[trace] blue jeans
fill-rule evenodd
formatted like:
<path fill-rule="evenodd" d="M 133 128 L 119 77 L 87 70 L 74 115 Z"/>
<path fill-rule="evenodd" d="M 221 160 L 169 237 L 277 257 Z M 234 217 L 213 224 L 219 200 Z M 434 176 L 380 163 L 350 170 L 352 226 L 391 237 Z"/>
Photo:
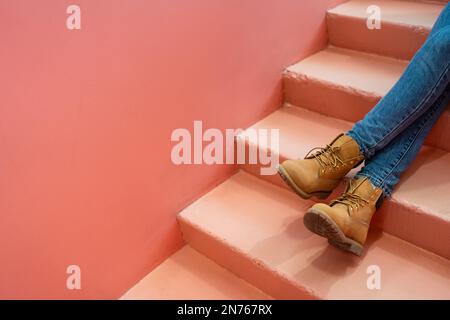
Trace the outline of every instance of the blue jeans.
<path fill-rule="evenodd" d="M 389 92 L 361 121 L 357 122 L 347 134 L 356 141 L 365 157 L 365 165 L 356 176 L 369 178 L 373 185 L 381 188 L 385 196 L 390 196 L 394 187 L 399 181 L 401 173 L 405 171 L 416 157 L 426 137 L 450 102 L 450 4 L 447 4 L 434 26 L 427 40 L 411 61 L 400 79 Z"/>

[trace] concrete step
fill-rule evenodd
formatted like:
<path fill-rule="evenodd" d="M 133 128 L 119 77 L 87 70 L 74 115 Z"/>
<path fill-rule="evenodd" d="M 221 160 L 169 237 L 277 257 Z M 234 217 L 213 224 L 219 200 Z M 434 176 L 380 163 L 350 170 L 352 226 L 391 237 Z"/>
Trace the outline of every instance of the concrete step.
<path fill-rule="evenodd" d="M 387 93 L 400 77 L 407 65 L 407 61 L 399 60 L 333 47 L 329 47 L 287 68 L 283 76 L 284 92 L 286 102 L 337 118 L 354 122 L 360 120 Z M 443 150 L 450 151 L 450 108 L 448 108 L 441 117 L 427 139 L 426 144 Z"/>
<path fill-rule="evenodd" d="M 404 174 L 391 199 L 386 200 L 375 216 L 373 223 L 384 231 L 449 259 L 450 255 L 450 198 L 446 197 L 446 193 L 450 190 L 450 154 L 435 148 L 424 147 L 410 169 Z M 351 123 L 318 114 L 302 108 L 287 105 L 254 125 L 249 129 L 279 129 L 280 137 L 279 156 L 281 160 L 303 158 L 311 148 L 325 145 L 340 133 L 348 131 L 351 127 Z M 241 167 L 251 173 L 278 185 L 284 187 L 284 183 L 277 175 L 269 176 L 260 176 L 260 165 L 245 165 Z M 248 135 L 246 141 L 248 148 L 259 150 L 260 146 L 258 141 L 245 132 L 240 136 L 244 139 Z M 327 199 L 330 200 L 343 191 L 344 183 Z M 348 176 L 352 176 L 358 169 L 354 169 Z M 275 155 L 277 150 L 271 150 Z"/>
<path fill-rule="evenodd" d="M 362 51 L 370 52 L 392 57 L 409 60 L 421 46 L 424 42 L 440 13 L 444 7 L 443 3 L 401 1 L 389 0 L 352 0 L 329 10 L 327 14 L 327 24 L 330 43 L 336 46 Z M 368 29 L 367 21 L 370 14 L 367 13 L 368 7 L 375 5 L 381 10 L 381 29 Z"/>
<path fill-rule="evenodd" d="M 450 261 L 375 229 L 371 230 L 367 246 L 362 258 L 339 250 L 329 245 L 326 240 L 309 232 L 303 225 L 301 218 L 305 211 L 312 203 L 301 200 L 292 193 L 241 171 L 182 211 L 178 217 L 184 238 L 191 246 L 253 285 L 275 298 L 289 299 L 444 299 L 450 296 Z M 375 289 L 367 284 L 374 269 L 380 271 L 380 289 Z"/>
<path fill-rule="evenodd" d="M 187 245 L 186 245 L 150 273 L 126 293 L 122 296 L 121 300 L 230 300 L 264 300 L 272 298 L 233 274 L 196 251 Z"/>

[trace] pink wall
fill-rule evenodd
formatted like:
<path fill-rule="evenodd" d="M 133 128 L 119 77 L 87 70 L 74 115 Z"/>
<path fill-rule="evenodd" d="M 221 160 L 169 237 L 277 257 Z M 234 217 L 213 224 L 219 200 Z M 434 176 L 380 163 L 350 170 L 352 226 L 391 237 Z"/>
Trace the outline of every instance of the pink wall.
<path fill-rule="evenodd" d="M 171 0 L 73 0 L 0 0 L 0 298 L 116 298 L 183 244 L 174 218 L 176 213 L 194 199 L 231 174 L 235 168 L 222 166 L 173 166 L 170 159 L 172 129 L 183 127 L 191 128 L 194 120 L 203 120 L 207 127 L 230 128 L 247 126 L 281 105 L 280 74 L 284 67 L 325 45 L 326 40 L 324 19 L 325 9 L 340 0 Z M 82 8 L 82 30 L 70 31 L 65 28 L 66 7 L 74 2 Z M 78 264 L 82 271 L 82 291 L 66 290 L 66 266 Z"/>

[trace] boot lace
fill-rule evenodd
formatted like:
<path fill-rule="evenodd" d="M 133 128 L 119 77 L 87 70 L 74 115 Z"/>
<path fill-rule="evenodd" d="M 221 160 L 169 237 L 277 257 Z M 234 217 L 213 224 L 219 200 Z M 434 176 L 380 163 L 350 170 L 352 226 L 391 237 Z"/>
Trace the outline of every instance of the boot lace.
<path fill-rule="evenodd" d="M 339 203 L 345 205 L 351 209 L 349 210 L 348 211 L 350 216 L 353 210 L 358 209 L 361 205 L 361 207 L 365 206 L 369 204 L 369 201 L 365 199 L 359 195 L 354 193 L 355 191 L 367 178 L 364 178 L 364 179 L 357 182 L 353 180 L 350 181 L 347 190 L 339 197 L 332 201 L 333 202 L 329 205 L 333 205 Z"/>
<path fill-rule="evenodd" d="M 346 192 L 342 195 L 333 201 L 332 204 L 340 203 L 345 205 L 353 209 L 357 209 L 361 206 L 369 205 L 369 201 L 356 194 Z"/>
<path fill-rule="evenodd" d="M 344 164 L 344 162 L 339 156 L 337 153 L 340 149 L 339 147 L 332 147 L 331 145 L 327 144 L 325 148 L 319 147 L 314 148 L 309 151 L 305 157 L 306 158 L 310 157 L 314 157 L 318 162 L 322 168 L 325 168 L 330 166 L 334 168 L 338 167 L 340 164 Z"/>

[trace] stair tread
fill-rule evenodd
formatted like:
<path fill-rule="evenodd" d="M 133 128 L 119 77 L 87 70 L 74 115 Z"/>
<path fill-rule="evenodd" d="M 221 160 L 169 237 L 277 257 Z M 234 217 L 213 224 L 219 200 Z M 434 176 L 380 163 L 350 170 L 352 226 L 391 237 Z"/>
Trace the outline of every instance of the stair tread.
<path fill-rule="evenodd" d="M 403 1 L 388 0 L 352 0 L 327 11 L 330 14 L 340 15 L 362 19 L 367 19 L 368 15 L 366 11 L 370 5 L 375 5 L 381 7 L 381 16 L 382 22 L 407 25 L 416 28 L 420 28 L 431 29 L 433 25 L 443 8 L 444 4 L 434 3 Z"/>
<path fill-rule="evenodd" d="M 218 300 L 227 299 L 239 299 L 262 300 L 271 299 L 269 296 L 249 284 L 196 251 L 187 245 L 167 259 L 159 266 L 151 272 L 125 294 L 121 299 L 124 300 L 153 300 L 180 299 L 184 300 L 211 299 Z"/>
<path fill-rule="evenodd" d="M 431 147 L 423 147 L 418 157 L 402 178 L 392 196 L 393 200 L 422 209 L 421 212 L 450 221 L 450 198 L 444 196 L 450 188 L 450 153 Z M 340 133 L 348 131 L 353 125 L 349 122 L 332 118 L 298 107 L 287 104 L 282 108 L 276 111 L 249 128 L 257 129 L 264 128 L 279 129 L 280 135 L 279 153 L 281 158 L 290 159 L 303 158 L 308 151 L 314 147 L 323 146 Z M 253 141 L 250 134 L 248 138 L 250 144 L 257 145 L 257 141 Z"/>
<path fill-rule="evenodd" d="M 294 77 L 305 78 L 329 84 L 352 91 L 358 91 L 362 94 L 378 97 L 384 96 L 392 87 L 400 77 L 407 66 L 407 61 L 361 52 L 329 46 L 329 47 L 291 66 L 286 69 L 285 75 Z"/>
<path fill-rule="evenodd" d="M 238 251 L 255 263 L 254 268 L 265 268 L 268 272 L 276 274 L 309 292 L 312 296 L 328 299 L 385 299 L 444 298 L 450 295 L 450 261 L 421 249 L 399 239 L 376 230 L 370 232 L 366 249 L 362 258 L 343 252 L 328 245 L 326 240 L 309 232 L 303 225 L 300 218 L 307 208 L 312 204 L 308 201 L 301 201 L 295 194 L 241 171 L 195 202 L 179 214 L 180 223 L 185 223 L 232 248 L 234 252 Z M 367 268 L 372 265 L 380 266 L 381 273 L 381 290 L 368 290 L 366 283 L 368 275 Z"/>

